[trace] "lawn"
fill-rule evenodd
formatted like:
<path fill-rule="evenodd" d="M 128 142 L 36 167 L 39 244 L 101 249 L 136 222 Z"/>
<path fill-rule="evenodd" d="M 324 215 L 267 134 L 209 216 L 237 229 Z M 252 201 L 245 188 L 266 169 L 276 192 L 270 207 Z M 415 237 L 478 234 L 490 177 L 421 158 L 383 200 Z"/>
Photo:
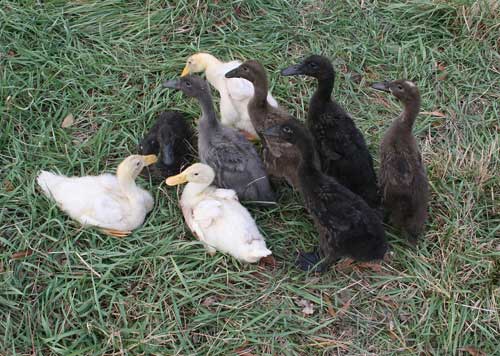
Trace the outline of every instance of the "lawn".
<path fill-rule="evenodd" d="M 175 1 L 37 1 L 0 1 L 0 355 L 419 355 L 499 355 L 500 321 L 500 216 L 500 118 L 500 8 L 496 1 L 453 0 L 391 1 L 324 1 L 306 0 L 274 1 Z M 195 101 L 161 87 L 161 81 L 179 76 L 188 55 L 203 49 L 223 59 L 257 59 L 267 67 L 273 94 L 282 106 L 303 120 L 316 82 L 302 78 L 280 78 L 278 70 L 314 52 L 330 56 L 338 72 L 334 95 L 354 117 L 378 163 L 378 144 L 386 128 L 402 108 L 394 99 L 368 87 L 373 80 L 407 78 L 416 81 L 422 93 L 422 110 L 415 127 L 431 184 L 430 218 L 423 240 L 415 250 L 407 246 L 397 230 L 386 227 L 392 251 L 379 270 L 341 262 L 321 276 L 304 274 L 293 266 L 298 249 L 311 249 L 317 242 L 317 234 L 297 194 L 285 186 L 279 187 L 279 206 L 270 210 L 250 208 L 276 259 L 276 266 L 244 265 L 223 253 L 210 258 L 185 227 L 178 204 L 180 191 L 139 178 L 138 183 L 153 193 L 156 203 L 144 226 L 125 239 L 110 238 L 93 229 L 81 229 L 40 193 L 34 180 L 41 168 L 71 175 L 113 172 L 119 161 L 135 150 L 137 142 L 162 110 L 174 109 L 186 112 L 194 123 L 201 110 Z M 70 113 L 76 121 L 68 128 L 60 125 Z"/>

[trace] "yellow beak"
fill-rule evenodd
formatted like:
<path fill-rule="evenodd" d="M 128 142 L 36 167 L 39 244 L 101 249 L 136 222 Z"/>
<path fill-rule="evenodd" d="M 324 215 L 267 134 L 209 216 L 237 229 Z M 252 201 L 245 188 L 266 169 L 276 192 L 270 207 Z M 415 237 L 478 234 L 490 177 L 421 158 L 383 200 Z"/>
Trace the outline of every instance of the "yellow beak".
<path fill-rule="evenodd" d="M 168 177 L 165 182 L 166 182 L 166 184 L 170 186 L 174 186 L 188 182 L 187 181 L 187 177 L 185 173 L 183 172 L 179 174 L 174 176 Z"/>
<path fill-rule="evenodd" d="M 189 66 L 187 63 L 183 70 L 181 74 L 181 77 L 183 77 L 191 73 L 190 72 Z"/>
<path fill-rule="evenodd" d="M 148 166 L 157 162 L 158 160 L 157 156 L 153 154 L 144 156 L 143 155 L 145 166 Z"/>

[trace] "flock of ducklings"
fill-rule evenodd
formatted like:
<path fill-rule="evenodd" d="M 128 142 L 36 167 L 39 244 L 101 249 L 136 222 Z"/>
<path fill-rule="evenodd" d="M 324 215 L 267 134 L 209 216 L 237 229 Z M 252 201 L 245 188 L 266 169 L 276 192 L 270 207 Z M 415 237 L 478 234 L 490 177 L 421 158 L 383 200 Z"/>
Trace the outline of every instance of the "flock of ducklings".
<path fill-rule="evenodd" d="M 98 176 L 68 177 L 44 171 L 36 179 L 46 195 L 53 198 L 61 209 L 83 225 L 97 226 L 110 236 L 125 237 L 141 225 L 154 204 L 151 194 L 135 185 L 135 180 L 142 171 L 155 182 L 166 180 L 166 185 L 173 186 L 186 183 L 179 202 L 187 225 L 212 256 L 217 250 L 227 253 L 244 262 L 253 263 L 271 254 L 253 218 L 240 201 L 275 205 L 276 197 L 269 177 L 285 180 L 300 193 L 319 233 L 319 246 L 315 251 L 299 253 L 297 264 L 303 270 L 323 271 L 339 259 L 345 257 L 358 261 L 382 260 L 388 249 L 383 224 L 384 217 L 393 225 L 400 228 L 412 243 L 416 243 L 424 228 L 428 206 L 428 181 L 416 140 L 412 134 L 412 128 L 420 107 L 420 93 L 413 81 L 399 80 L 372 84 L 372 88 L 390 93 L 402 102 L 404 109 L 387 130 L 380 145 L 380 168 L 377 180 L 372 158 L 363 136 L 348 113 L 331 97 L 335 76 L 334 68 L 327 58 L 317 55 L 310 56 L 301 63 L 281 70 L 283 76 L 306 75 L 317 79 L 319 85 L 311 98 L 305 126 L 281 107 L 269 92 L 266 72 L 262 65 L 255 60 L 222 62 L 208 53 L 198 53 L 189 57 L 180 78 L 163 82 L 164 87 L 178 90 L 198 100 L 202 111 L 197 130 L 199 162 L 183 168 L 191 163 L 191 143 L 194 135 L 183 114 L 176 112 L 164 112 L 139 144 L 139 155 L 128 156 L 118 167 L 116 175 L 104 174 Z M 220 94 L 220 121 L 215 112 L 209 86 L 201 77 L 190 74 L 204 72 L 208 81 Z M 252 141 L 261 141 L 262 151 L 260 155 Z"/>

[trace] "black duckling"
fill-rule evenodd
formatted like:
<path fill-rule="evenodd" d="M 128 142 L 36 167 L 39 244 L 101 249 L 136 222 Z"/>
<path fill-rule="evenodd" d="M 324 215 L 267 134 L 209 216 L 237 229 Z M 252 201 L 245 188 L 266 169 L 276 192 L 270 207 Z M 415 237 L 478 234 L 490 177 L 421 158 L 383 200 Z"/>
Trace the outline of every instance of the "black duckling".
<path fill-rule="evenodd" d="M 187 96 L 196 98 L 201 105 L 202 115 L 198 125 L 198 149 L 201 162 L 210 166 L 215 172 L 215 185 L 220 188 L 233 189 L 241 200 L 268 203 L 275 202 L 275 195 L 272 189 L 263 164 L 253 145 L 240 133 L 234 129 L 221 125 L 216 116 L 209 87 L 206 81 L 197 76 L 190 75 L 164 82 L 164 87 L 180 90 Z"/>
<path fill-rule="evenodd" d="M 151 177 L 151 181 L 158 182 L 165 180 L 167 177 L 178 174 L 184 166 L 190 163 L 191 149 L 191 143 L 193 136 L 192 130 L 188 124 L 184 115 L 178 112 L 170 111 L 166 112 L 161 112 L 158 119 L 140 142 L 138 146 L 138 154 L 145 155 L 154 154 L 158 156 L 158 162 L 145 168 L 141 174 L 146 177 Z"/>
<path fill-rule="evenodd" d="M 428 180 L 416 139 L 412 133 L 413 126 L 420 109 L 420 96 L 418 88 L 413 82 L 405 80 L 397 80 L 371 84 L 372 88 L 391 93 L 405 106 L 401 115 L 395 119 L 381 141 L 380 150 L 380 183 L 383 205 L 392 223 L 402 229 L 406 234 L 410 242 L 415 244 L 423 230 L 428 214 L 428 205 L 429 187 Z"/>
<path fill-rule="evenodd" d="M 334 84 L 335 72 L 330 60 L 324 56 L 312 55 L 299 64 L 281 70 L 281 76 L 304 75 L 313 77 L 318 80 L 318 87 L 310 99 L 308 115 L 306 123 L 315 141 L 315 145 L 320 159 L 323 172 L 336 178 L 338 182 L 345 186 L 361 197 L 373 208 L 378 208 L 380 204 L 380 198 L 378 190 L 377 179 L 373 165 L 373 161 L 362 134 L 356 126 L 352 118 L 336 101 L 331 99 L 331 95 Z"/>
<path fill-rule="evenodd" d="M 248 105 L 249 116 L 256 131 L 262 141 L 264 150 L 263 149 L 264 162 L 268 173 L 273 176 L 286 179 L 291 186 L 297 187 L 299 183 L 297 176 L 295 159 L 298 155 L 297 148 L 287 142 L 269 137 L 264 138 L 263 133 L 266 129 L 294 118 L 280 107 L 274 107 L 267 102 L 268 82 L 266 72 L 263 66 L 258 62 L 253 60 L 249 60 L 225 74 L 226 78 L 242 78 L 246 79 L 252 83 L 254 87 L 254 94 Z M 315 161 L 319 166 L 319 160 L 317 157 Z"/>
<path fill-rule="evenodd" d="M 315 148 L 312 136 L 304 126 L 295 120 L 290 120 L 282 124 L 272 127 L 265 131 L 266 136 L 276 137 L 286 141 L 297 147 L 300 154 L 295 160 L 299 181 L 299 191 L 305 201 L 305 206 L 312 216 L 320 236 L 319 251 L 311 253 L 300 253 L 298 261 L 299 267 L 305 270 L 310 270 L 322 260 L 315 270 L 319 272 L 324 271 L 334 262 L 341 257 L 349 257 L 358 261 L 368 261 L 382 259 L 387 249 L 382 221 L 376 212 L 360 197 L 336 181 L 336 179 L 323 173 L 314 163 Z"/>

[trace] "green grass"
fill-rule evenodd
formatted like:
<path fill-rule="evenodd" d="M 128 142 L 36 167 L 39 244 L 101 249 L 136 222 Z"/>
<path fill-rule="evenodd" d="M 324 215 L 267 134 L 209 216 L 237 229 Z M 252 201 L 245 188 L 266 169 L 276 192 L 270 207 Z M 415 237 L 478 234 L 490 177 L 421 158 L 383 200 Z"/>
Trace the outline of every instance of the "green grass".
<path fill-rule="evenodd" d="M 24 1 L 0 1 L 0 342 L 0 355 L 234 355 L 443 355 L 466 355 L 469 346 L 491 355 L 499 354 L 500 201 L 500 122 L 499 9 L 494 1 L 453 0 L 429 1 L 279 1 L 218 1 L 208 7 L 204 1 L 85 1 Z M 323 53 L 332 58 L 338 70 L 334 96 L 352 113 L 376 157 L 381 136 L 401 107 L 391 98 L 370 89 L 368 83 L 375 80 L 405 77 L 416 81 L 421 89 L 424 112 L 442 111 L 446 118 L 421 113 L 415 128 L 432 185 L 431 216 L 424 239 L 417 249 L 409 249 L 396 231 L 387 228 L 393 252 L 379 272 L 341 264 L 319 277 L 302 273 L 292 266 L 297 250 L 313 248 L 317 235 L 296 193 L 282 186 L 279 209 L 252 211 L 278 263 L 275 269 L 242 264 L 220 253 L 211 259 L 187 231 L 177 204 L 177 191 L 138 180 L 155 195 L 156 206 L 143 227 L 124 240 L 106 237 L 91 229 L 82 230 L 39 193 L 34 180 L 39 169 L 57 170 L 65 174 L 93 174 L 114 170 L 118 162 L 130 152 L 161 110 L 180 109 L 196 119 L 200 109 L 195 102 L 160 87 L 162 79 L 178 77 L 187 56 L 201 49 L 222 58 L 258 59 L 268 68 L 274 96 L 302 120 L 315 82 L 301 78 L 279 78 L 278 70 L 311 53 Z M 304 298 L 313 304 L 315 314 L 303 315 L 297 303 Z M 60 127 L 62 119 L 71 112 L 77 122 L 67 130 Z M 33 254 L 23 257 L 16 253 L 28 250 Z"/>

